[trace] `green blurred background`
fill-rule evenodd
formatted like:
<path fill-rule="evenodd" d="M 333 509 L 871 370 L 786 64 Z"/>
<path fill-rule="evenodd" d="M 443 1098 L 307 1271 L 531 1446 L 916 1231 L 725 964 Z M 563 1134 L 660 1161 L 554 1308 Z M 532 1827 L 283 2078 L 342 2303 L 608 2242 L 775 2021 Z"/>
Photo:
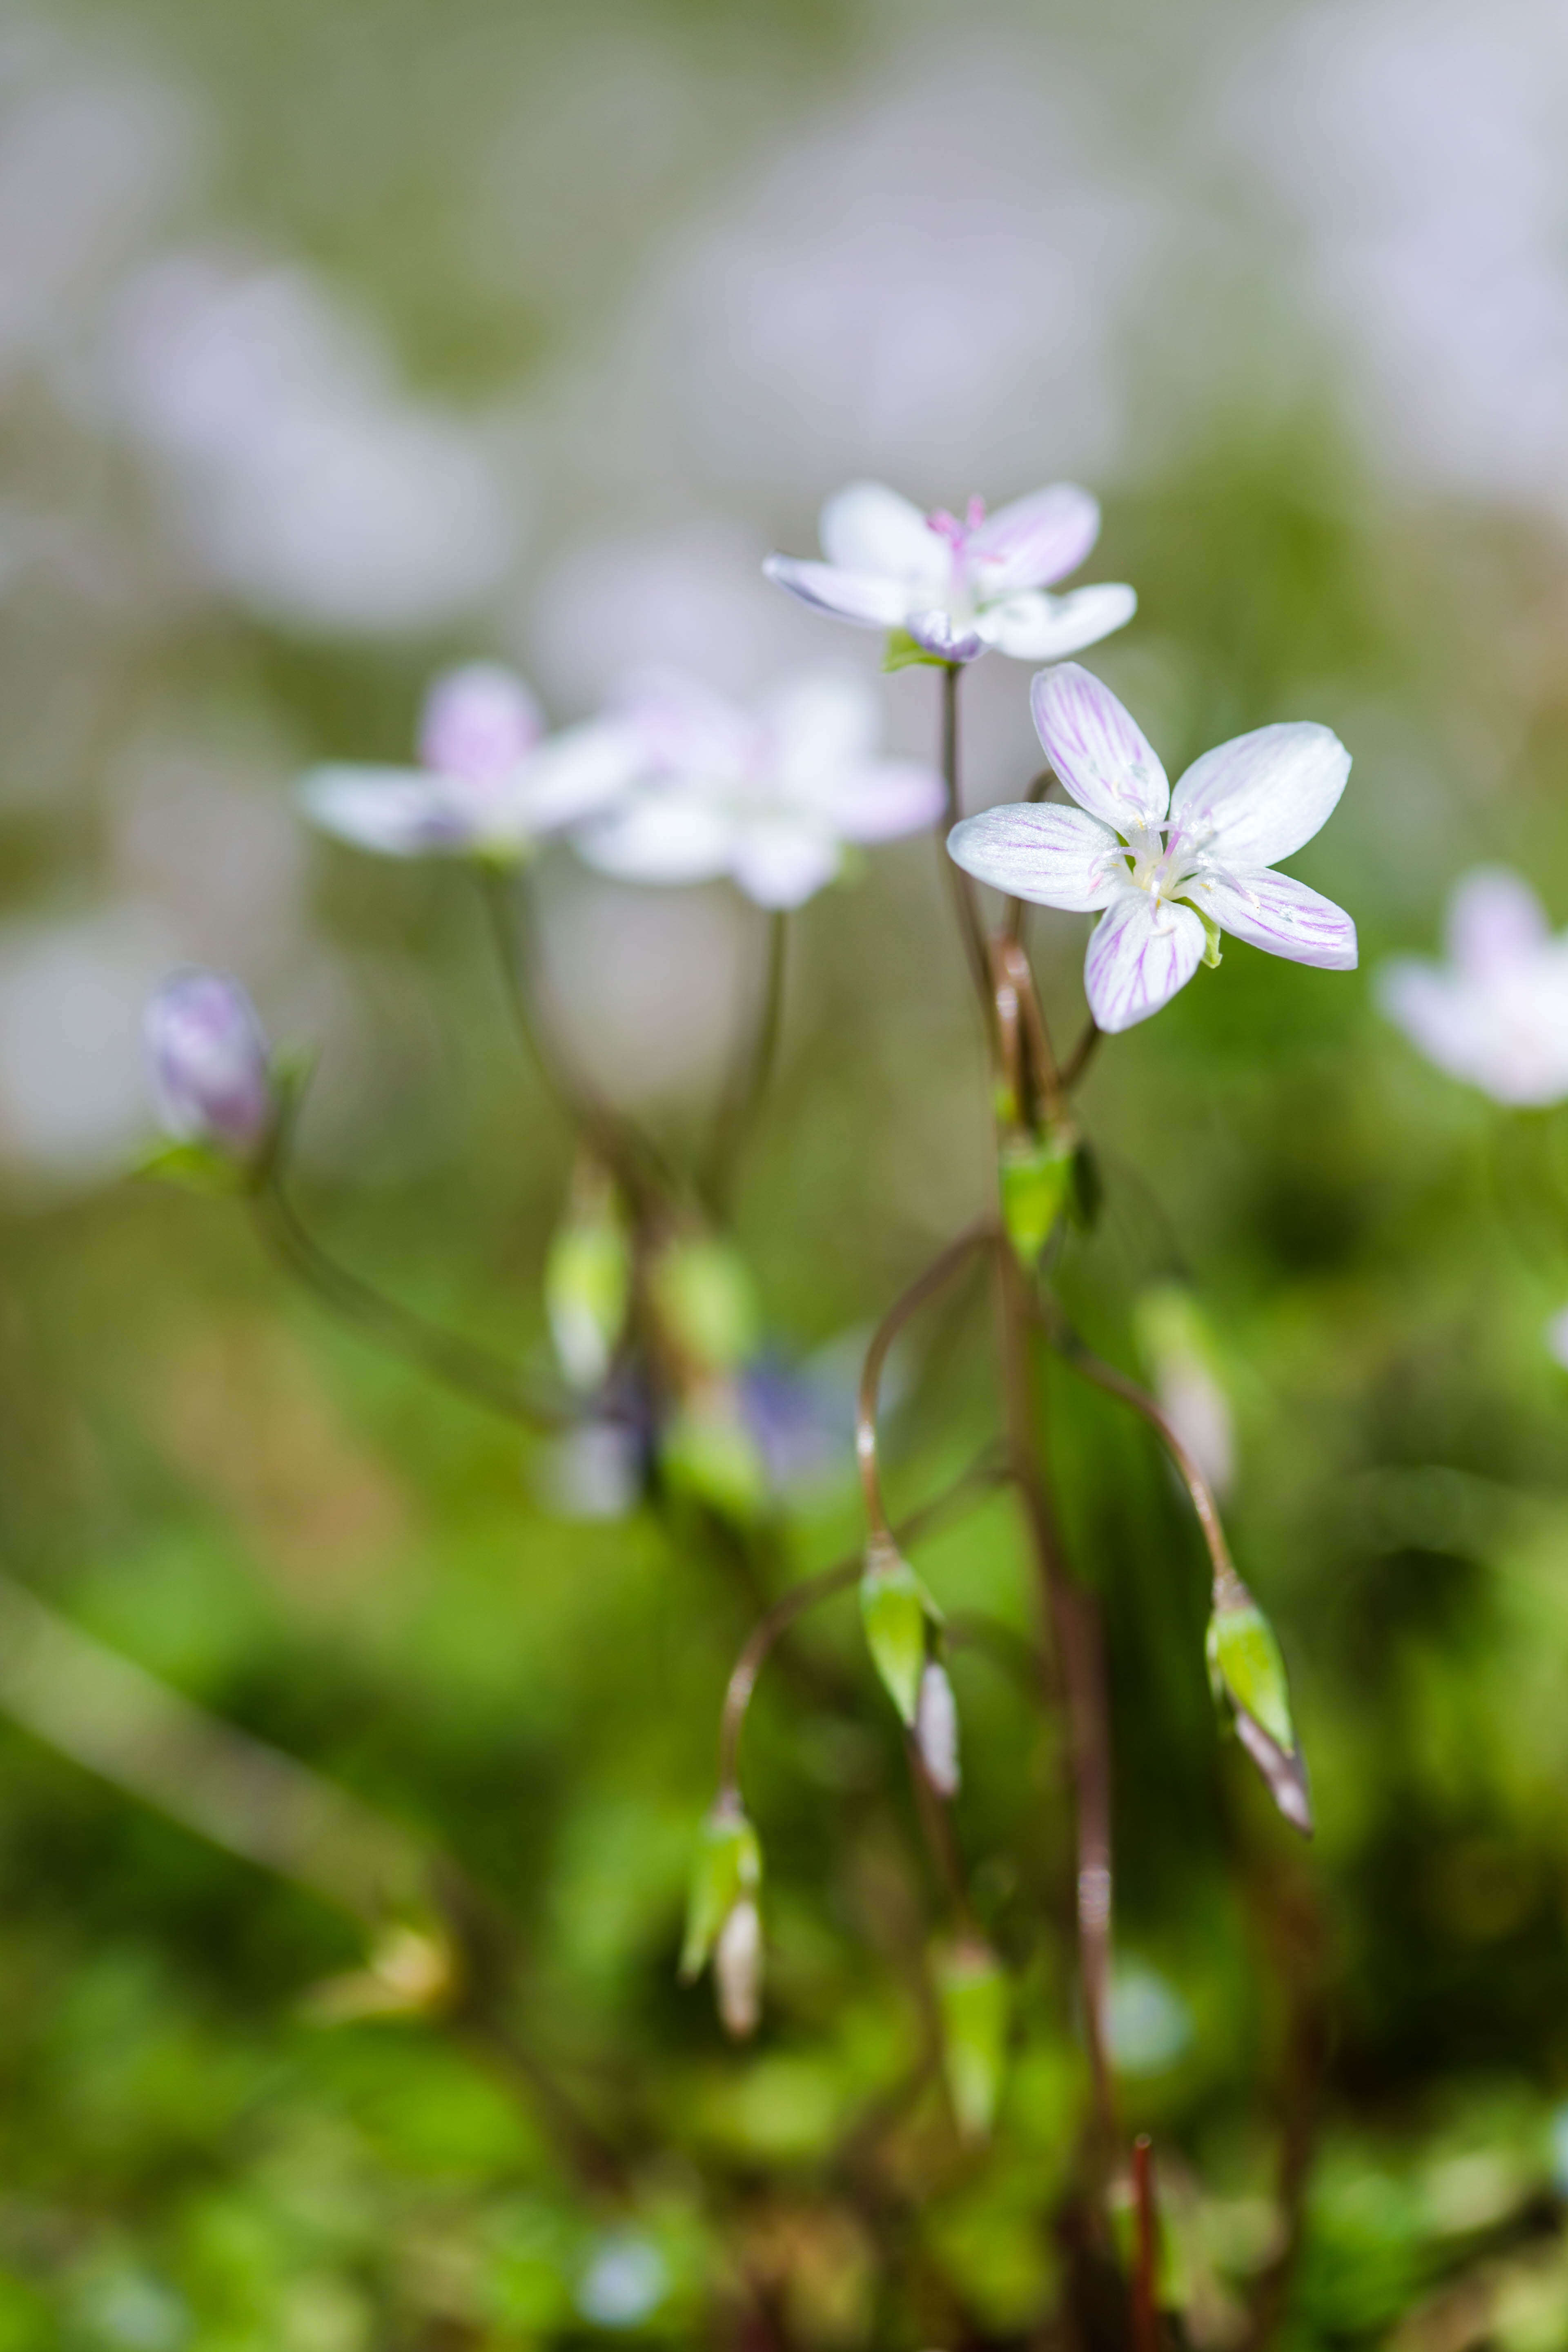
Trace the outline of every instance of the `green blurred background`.
<path fill-rule="evenodd" d="M 923 2033 L 918 1949 L 934 1916 L 890 1719 L 863 1659 L 851 1602 L 814 1620 L 806 1646 L 837 1672 L 764 1683 L 747 1749 L 748 1795 L 769 1855 L 770 1991 L 763 2031 L 738 2053 L 673 1981 L 694 1825 L 711 1792 L 717 1708 L 749 1605 L 708 1561 L 641 1517 L 575 1516 L 561 1467 L 335 1330 L 279 1278 L 235 1207 L 125 1178 L 151 1128 L 136 1033 L 145 991 L 171 963 L 216 961 L 250 986 L 274 1036 L 321 1049 L 301 1136 L 301 1199 L 344 1257 L 522 1360 L 545 1361 L 540 1271 L 571 1168 L 571 1139 L 515 1049 L 461 877 L 308 840 L 288 786 L 305 762 L 406 756 L 424 680 L 472 656 L 513 660 L 567 720 L 649 660 L 684 663 L 738 691 L 812 656 L 877 657 L 763 585 L 770 545 L 806 551 L 820 500 L 867 471 L 925 501 L 996 500 L 1069 475 L 1102 498 L 1106 531 L 1091 573 L 1140 592 L 1135 625 L 1091 656 L 1174 772 L 1205 745 L 1279 717 L 1332 725 L 1356 756 L 1342 809 L 1298 870 L 1352 911 L 1363 969 L 1350 978 L 1229 949 L 1156 1021 L 1103 1050 L 1085 1095 L 1109 1207 L 1067 1277 L 1085 1328 L 1131 1367 L 1132 1301 L 1163 1278 L 1192 1285 L 1237 1423 L 1229 1510 L 1243 1568 L 1289 1653 L 1321 1821 L 1309 1861 L 1217 1741 L 1202 1670 L 1204 1570 L 1184 1506 L 1134 1425 L 1063 1384 L 1056 1439 L 1079 1569 L 1103 1596 L 1116 1712 L 1120 2091 L 1154 2136 L 1191 2340 L 1238 2346 L 1244 2301 L 1275 2249 L 1278 2120 L 1293 2063 L 1285 1996 L 1304 1968 L 1321 1986 L 1321 2137 L 1288 2340 L 1537 2352 L 1568 2344 L 1568 1380 L 1542 1339 L 1568 1296 L 1568 1168 L 1555 1115 L 1501 1112 L 1422 1066 L 1374 1008 L 1371 975 L 1386 954 L 1431 947 L 1458 873 L 1479 859 L 1514 863 L 1568 916 L 1568 33 L 1547 4 L 1006 6 L 915 0 L 141 0 L 7 7 L 0 20 L 0 1527 L 5 1570 L 76 1627 L 455 1856 L 511 1920 L 527 1953 L 521 2016 L 590 2108 L 629 2120 L 631 2189 L 607 2201 L 572 2179 L 535 2105 L 434 2017 L 326 2022 L 319 1988 L 363 1967 L 351 1918 L 202 1839 L 65 1754 L 99 1703 L 62 1669 L 60 1739 L 0 1719 L 0 2346 L 320 2352 L 666 2339 L 908 2347 L 1056 2340 L 1050 2213 L 1079 2095 L 1068 1952 L 1058 1927 L 1067 1831 L 1054 1737 L 984 1656 L 955 1664 L 968 1768 L 958 1822 L 986 1923 L 1019 1987 L 1010 2081 L 994 2144 L 958 2150 L 933 2091 L 865 2167 L 849 2145 Z M 838 1399 L 837 1448 L 792 1508 L 781 1575 L 820 1566 L 857 1541 L 842 1367 L 900 1286 L 986 1201 L 986 1087 L 928 844 L 883 851 L 796 926 L 783 1068 L 747 1166 L 740 1229 L 781 1360 L 810 1362 Z M 542 877 L 552 982 L 574 1051 L 679 1152 L 690 1147 L 764 947 L 762 919 L 723 889 L 636 896 L 552 853 Z M 900 1508 L 935 1490 L 994 1425 L 984 1301 L 976 1289 L 908 1350 L 890 1453 Z M 1031 1622 L 1026 1567 L 1004 1499 L 923 1549 L 944 1606 Z M 999 659 L 971 678 L 965 769 L 972 805 L 1016 793 L 1032 770 L 1026 669 Z M 1032 929 L 1045 993 L 1064 1034 L 1077 1023 L 1082 924 L 1042 916 Z M 887 681 L 896 740 L 932 743 L 935 681 Z"/>

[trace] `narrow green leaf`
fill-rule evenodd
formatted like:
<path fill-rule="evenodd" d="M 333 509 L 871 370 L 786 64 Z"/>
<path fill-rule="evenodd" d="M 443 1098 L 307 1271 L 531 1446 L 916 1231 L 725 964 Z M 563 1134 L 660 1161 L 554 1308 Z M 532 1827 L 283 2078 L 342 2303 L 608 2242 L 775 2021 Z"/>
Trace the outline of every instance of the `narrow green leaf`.
<path fill-rule="evenodd" d="M 680 1982 L 691 1983 L 710 1959 L 719 1936 L 734 1907 L 744 1898 L 754 1899 L 762 1879 L 762 1852 L 756 1833 L 736 1795 L 720 1797 L 703 1822 L 689 1886 L 687 1925 L 679 1970 Z"/>
<path fill-rule="evenodd" d="M 916 1573 L 889 1545 L 879 1544 L 869 1549 L 860 1585 L 861 1612 L 868 1646 L 879 1675 L 906 1727 L 915 1723 L 921 1679 L 926 1659 L 928 1622 L 931 1612 L 927 1595 Z"/>
<path fill-rule="evenodd" d="M 956 2119 L 963 2137 L 978 2141 L 990 2136 L 1004 2078 L 1011 2000 L 1008 1981 L 994 1954 L 979 1941 L 968 1940 L 938 1956 L 935 1970 L 943 2040 L 944 2070 Z"/>

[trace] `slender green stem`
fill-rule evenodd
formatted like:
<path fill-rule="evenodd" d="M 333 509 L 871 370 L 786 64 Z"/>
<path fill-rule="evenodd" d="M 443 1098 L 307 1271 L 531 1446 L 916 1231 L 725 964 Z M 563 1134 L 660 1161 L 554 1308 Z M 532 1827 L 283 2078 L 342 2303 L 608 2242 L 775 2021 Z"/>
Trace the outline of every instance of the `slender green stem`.
<path fill-rule="evenodd" d="M 994 1004 L 989 957 L 973 878 L 947 854 L 947 835 L 962 814 L 960 781 L 959 688 L 963 666 L 949 663 L 942 669 L 942 769 L 944 789 L 943 816 L 939 822 L 937 843 L 939 861 L 946 873 L 973 983 L 980 999 L 989 1037 L 994 1032 Z"/>
<path fill-rule="evenodd" d="M 567 1426 L 573 1417 L 569 1410 L 529 1397 L 505 1359 L 432 1323 L 383 1294 L 331 1258 L 303 1226 L 275 1172 L 250 1198 L 264 1239 L 284 1266 L 335 1314 L 470 1402 L 530 1429 L 551 1430 Z"/>
<path fill-rule="evenodd" d="M 886 1538 L 889 1531 L 880 1480 L 877 1423 L 879 1381 L 888 1351 L 907 1320 L 956 1272 L 973 1251 L 990 1241 L 995 1231 L 994 1219 L 981 1217 L 956 1237 L 892 1305 L 875 1331 L 865 1358 L 858 1394 L 856 1430 L 856 1451 L 870 1537 Z"/>
<path fill-rule="evenodd" d="M 1099 1615 L 1092 1597 L 1071 1579 L 1038 1449 L 1036 1402 L 1028 1342 L 1028 1307 L 1024 1278 L 1014 1254 L 1004 1241 L 996 1248 L 1000 1370 L 1005 1426 L 1047 1621 L 1050 1627 L 1066 1711 L 1076 1846 L 1076 1906 L 1080 1981 L 1094 2103 L 1097 2168 L 1102 2176 L 1117 2135 L 1108 2038 L 1112 1908 L 1111 1769 L 1109 1708 Z"/>
<path fill-rule="evenodd" d="M 769 917 L 765 969 L 756 1013 L 728 1080 L 717 1118 L 703 1187 L 707 1196 L 721 1213 L 732 1191 L 738 1166 L 773 1074 L 782 1033 L 788 929 L 788 910 L 777 908 Z"/>

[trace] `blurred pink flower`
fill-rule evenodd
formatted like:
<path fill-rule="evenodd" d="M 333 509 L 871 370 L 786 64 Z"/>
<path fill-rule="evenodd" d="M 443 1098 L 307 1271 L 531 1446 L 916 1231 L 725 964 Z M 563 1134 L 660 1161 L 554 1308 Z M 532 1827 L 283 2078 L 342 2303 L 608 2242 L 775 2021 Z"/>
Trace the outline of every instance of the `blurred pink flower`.
<path fill-rule="evenodd" d="M 1339 801 L 1352 761 L 1330 729 L 1310 722 L 1271 725 L 1219 746 L 1193 763 L 1172 793 L 1161 762 L 1127 711 L 1100 681 L 1075 664 L 1038 673 L 1031 698 L 1040 740 L 1077 809 L 1026 803 L 996 807 L 960 822 L 949 836 L 950 853 L 965 870 L 1011 895 L 1070 911 L 1105 910 L 1089 942 L 1085 977 L 1090 1011 L 1102 1031 L 1121 1032 L 1159 1010 L 1192 977 L 1205 953 L 1208 932 L 1226 931 L 1279 956 L 1326 969 L 1352 970 L 1358 961 L 1355 925 L 1339 908 L 1298 881 L 1269 870 L 1319 832 Z"/>
<path fill-rule="evenodd" d="M 1510 1106 L 1539 1107 L 1568 1097 L 1568 935 L 1552 936 L 1539 900 L 1522 878 L 1504 869 L 1481 867 L 1463 878 L 1451 897 L 1447 925 L 1447 964 L 1402 958 L 1385 965 L 1378 978 L 1378 997 L 1385 1013 L 1436 1067 Z"/>
<path fill-rule="evenodd" d="M 191 967 L 169 976 L 150 1001 L 143 1022 L 149 1069 L 161 1121 L 181 1141 L 206 1143 L 237 1160 L 248 1160 L 261 1145 L 274 1117 L 274 1100 L 265 1034 L 246 990 L 227 974 Z"/>
<path fill-rule="evenodd" d="M 1030 660 L 1056 660 L 1097 642 L 1132 618 L 1137 598 L 1129 586 L 1100 586 L 1054 598 L 1045 589 L 1082 563 L 1099 535 L 1097 501 L 1072 484 L 1058 484 L 1016 501 L 987 518 L 983 499 L 973 498 L 962 520 L 942 509 L 927 515 L 897 493 L 878 483 L 860 482 L 836 494 L 822 509 L 821 535 L 826 562 L 802 561 L 774 554 L 763 565 L 768 576 L 814 606 L 862 627 L 904 630 L 928 651 L 950 661 L 968 662 L 990 648 Z"/>
<path fill-rule="evenodd" d="M 308 772 L 298 788 L 305 813 L 321 828 L 360 847 L 398 857 L 440 855 L 521 857 L 539 840 L 601 809 L 626 786 L 633 772 L 630 739 L 625 728 L 605 723 L 582 724 L 546 740 L 538 704 L 523 682 L 500 666 L 476 663 L 437 677 L 426 698 L 420 731 L 420 766 L 405 768 L 331 762 Z"/>
<path fill-rule="evenodd" d="M 737 707 L 677 674 L 657 676 L 628 694 L 621 712 L 638 746 L 638 783 L 621 803 L 573 835 L 587 863 L 618 880 L 688 885 L 728 876 L 755 902 L 775 909 L 798 906 L 837 875 L 845 845 L 889 841 L 934 821 L 944 804 L 942 781 L 933 770 L 914 761 L 879 756 L 879 709 L 873 687 L 848 672 L 799 674 L 750 709 Z"/>

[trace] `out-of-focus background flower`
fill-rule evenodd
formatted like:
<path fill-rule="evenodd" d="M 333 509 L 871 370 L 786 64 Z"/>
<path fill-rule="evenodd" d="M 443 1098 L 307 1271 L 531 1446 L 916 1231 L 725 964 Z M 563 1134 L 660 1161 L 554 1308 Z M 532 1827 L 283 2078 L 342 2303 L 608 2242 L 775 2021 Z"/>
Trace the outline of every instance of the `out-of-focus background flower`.
<path fill-rule="evenodd" d="M 1319 2157 L 1291 2341 L 1550 2352 L 1568 2336 L 1568 1379 L 1542 1334 L 1568 1297 L 1568 1150 L 1551 1110 L 1505 1111 L 1427 1066 L 1377 1008 L 1377 962 L 1435 950 L 1450 884 L 1477 863 L 1514 865 L 1568 921 L 1568 17 L 1542 0 L 928 6 L 923 0 L 58 0 L 0 16 L 0 1563 L 80 1631 L 453 1850 L 524 1927 L 539 2036 L 635 2098 L 647 2137 L 629 2219 L 568 2189 L 526 2108 L 429 2023 L 351 2019 L 312 1990 L 363 1963 L 335 1914 L 90 1774 L 99 1685 L 69 1650 L 0 1674 L 0 2346 L 337 2352 L 691 2334 L 727 2231 L 792 2343 L 1021 2342 L 1051 2305 L 1057 2253 L 1041 2222 L 1071 2151 L 1067 1951 L 1040 1906 L 1066 1838 L 1056 1768 L 1022 1702 L 966 1652 L 954 1665 L 969 1777 L 958 1820 L 989 1922 L 1028 1991 L 995 2150 L 929 2171 L 918 2130 L 871 2199 L 835 2155 L 921 2031 L 903 1967 L 922 1916 L 888 1729 L 845 1612 L 815 1637 L 864 1681 L 858 1722 L 765 1689 L 752 1736 L 775 1989 L 761 2044 L 737 2057 L 673 1975 L 684 1875 L 742 1607 L 619 1505 L 614 1442 L 546 1460 L 422 1390 L 282 1292 L 235 1209 L 126 1180 L 153 1124 L 137 1039 L 142 1002 L 172 965 L 214 961 L 245 979 L 275 1036 L 321 1047 L 299 1141 L 313 1215 L 387 1286 L 530 1360 L 547 1349 L 540 1273 L 570 1179 L 570 1140 L 514 1047 L 461 877 L 370 860 L 303 834 L 289 785 L 317 761 L 407 759 L 426 677 L 457 658 L 514 663 L 564 723 L 642 666 L 675 662 L 744 696 L 802 659 L 878 656 L 763 583 L 768 548 L 812 552 L 820 499 L 866 472 L 932 506 L 1079 478 L 1106 508 L 1093 577 L 1133 582 L 1140 617 L 1090 656 L 1168 759 L 1282 717 L 1331 724 L 1356 757 L 1343 807 L 1299 868 L 1358 919 L 1363 971 L 1322 976 L 1235 947 L 1153 1023 L 1104 1051 L 1085 1097 L 1110 1204 L 1073 1276 L 1099 1339 L 1148 1375 L 1228 1475 L 1241 1563 L 1283 1633 L 1315 1780 L 1325 2041 Z M 1273 2251 L 1283 1981 L 1301 1962 L 1304 1871 L 1219 1759 L 1201 1666 L 1203 1575 L 1181 1506 L 1139 1436 L 1067 1389 L 1058 1423 L 1077 1556 L 1105 1597 L 1118 1709 L 1121 1967 L 1113 2014 L 1125 2111 L 1157 2134 L 1192 2338 L 1223 2348 Z M 986 1194 L 985 1086 L 933 857 L 923 841 L 884 850 L 799 921 L 780 1083 L 749 1161 L 740 1222 L 781 1359 L 808 1364 L 795 1568 L 855 1540 L 840 1466 L 851 1338 Z M 554 1019 L 597 1081 L 687 1146 L 757 979 L 764 920 L 727 888 L 636 894 L 550 850 L 540 893 Z M 906 1363 L 891 1476 L 960 1463 L 991 1415 L 979 1313 Z M 1013 797 L 1036 766 L 1024 667 L 992 657 L 968 678 L 968 803 Z M 942 1600 L 1028 1622 L 1017 1541 L 1001 1503 L 921 1562 Z M 1046 916 L 1032 932 L 1053 1012 L 1077 1021 L 1083 923 Z M 930 753 L 935 681 L 917 668 L 884 687 L 895 747 Z M 867 2212 L 893 2200 L 904 2258 L 887 2273 Z M 1202 1315 L 1143 1316 L 1136 1300 L 1176 1280 Z"/>

